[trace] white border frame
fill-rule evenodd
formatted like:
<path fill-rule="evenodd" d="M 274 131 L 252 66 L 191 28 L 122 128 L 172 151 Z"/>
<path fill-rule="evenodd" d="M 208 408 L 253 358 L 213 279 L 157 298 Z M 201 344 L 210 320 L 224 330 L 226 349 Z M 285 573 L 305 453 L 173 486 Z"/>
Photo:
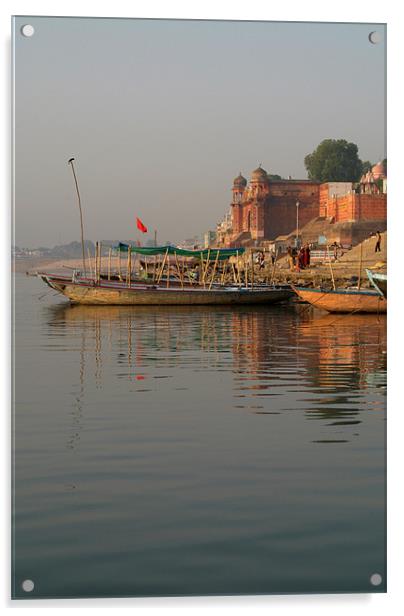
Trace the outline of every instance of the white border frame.
<path fill-rule="evenodd" d="M 402 120 L 404 105 L 401 83 L 403 48 L 402 10 L 399 3 L 392 0 L 379 1 L 371 0 L 337 0 L 333 3 L 313 0 L 287 0 L 273 4 L 267 1 L 251 0 L 247 3 L 236 0 L 231 2 L 206 0 L 198 4 L 174 0 L 169 3 L 163 1 L 145 2 L 116 0 L 112 2 L 84 0 L 38 0 L 32 1 L 6 0 L 2 2 L 0 26 L 2 30 L 3 57 L 1 79 L 5 96 L 1 98 L 2 109 L 3 145 L 1 149 L 3 185 L 1 255 L 3 296 L 0 305 L 2 320 L 0 344 L 5 351 L 2 357 L 0 390 L 3 394 L 2 454 L 0 458 L 5 477 L 1 513 L 2 545 L 7 545 L 8 549 L 0 563 L 0 595 L 4 607 L 19 610 L 36 608 L 69 609 L 78 614 L 83 610 L 134 608 L 140 613 L 154 614 L 163 610 L 168 614 L 176 614 L 180 609 L 196 613 L 215 612 L 241 614 L 248 610 L 253 614 L 267 614 L 268 609 L 280 610 L 287 615 L 298 610 L 299 615 L 333 613 L 377 615 L 386 610 L 393 613 L 403 610 L 404 602 L 401 593 L 401 575 L 404 547 L 401 516 L 402 470 L 400 455 L 402 448 L 403 414 L 400 408 L 400 389 L 402 354 L 399 293 L 401 256 L 400 249 L 404 244 L 401 231 L 404 227 L 404 200 L 399 187 L 403 144 L 403 125 Z M 12 14 L 77 16 L 233 19 L 295 21 L 371 22 L 388 24 L 388 102 L 389 214 L 388 224 L 389 242 L 389 335 L 388 468 L 388 594 L 326 595 L 304 595 L 143 599 L 94 599 L 10 601 L 10 371 L 10 306 L 11 293 L 9 271 L 10 267 L 11 217 L 11 142 L 10 135 L 11 113 L 10 60 L 11 18 Z"/>

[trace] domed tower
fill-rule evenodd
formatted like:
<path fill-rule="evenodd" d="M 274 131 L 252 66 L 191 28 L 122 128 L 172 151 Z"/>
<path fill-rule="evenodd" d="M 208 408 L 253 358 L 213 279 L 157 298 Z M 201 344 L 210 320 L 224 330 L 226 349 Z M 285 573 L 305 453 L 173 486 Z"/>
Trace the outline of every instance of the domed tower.
<path fill-rule="evenodd" d="M 247 185 L 247 179 L 242 176 L 241 171 L 238 176 L 234 179 L 232 191 L 233 195 L 232 203 L 234 204 L 238 204 L 241 202 L 243 195 L 245 189 Z"/>
<path fill-rule="evenodd" d="M 250 184 L 251 190 L 251 196 L 255 198 L 260 197 L 268 193 L 269 184 L 269 180 L 267 172 L 260 166 L 252 172 Z"/>
<path fill-rule="evenodd" d="M 267 185 L 268 183 L 268 175 L 266 171 L 260 166 L 252 172 L 251 179 L 251 184 L 256 184 Z"/>
<path fill-rule="evenodd" d="M 247 185 L 247 181 L 240 172 L 238 176 L 234 179 L 233 183 L 232 192 L 231 215 L 232 223 L 232 230 L 233 234 L 239 234 L 242 230 L 242 222 L 243 218 L 242 214 L 243 208 L 242 201 L 245 189 Z"/>
<path fill-rule="evenodd" d="M 372 174 L 374 179 L 376 180 L 380 179 L 384 179 L 387 177 L 384 165 L 382 161 L 381 161 L 372 167 Z"/>

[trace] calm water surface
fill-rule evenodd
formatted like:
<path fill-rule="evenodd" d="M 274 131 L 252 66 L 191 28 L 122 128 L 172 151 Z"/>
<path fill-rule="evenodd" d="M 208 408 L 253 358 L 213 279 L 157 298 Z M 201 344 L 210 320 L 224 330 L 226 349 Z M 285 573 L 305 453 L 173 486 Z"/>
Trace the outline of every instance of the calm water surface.
<path fill-rule="evenodd" d="M 15 489 L 13 593 L 16 597 L 136 596 L 151 595 L 385 591 L 385 428 L 386 342 L 385 319 L 370 315 L 334 316 L 299 307 L 184 308 L 70 306 L 33 278 L 17 275 L 15 309 Z M 383 576 L 383 584 L 374 588 L 368 580 L 375 571 Z M 34 580 L 35 588 L 29 595 L 20 588 L 24 579 Z"/>

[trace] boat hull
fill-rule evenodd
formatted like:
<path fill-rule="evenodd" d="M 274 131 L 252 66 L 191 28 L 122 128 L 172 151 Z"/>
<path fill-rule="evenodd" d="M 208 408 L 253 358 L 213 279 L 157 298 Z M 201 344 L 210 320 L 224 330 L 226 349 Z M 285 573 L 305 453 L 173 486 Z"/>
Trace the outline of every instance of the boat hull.
<path fill-rule="evenodd" d="M 374 288 L 385 298 L 387 299 L 387 275 L 382 273 L 374 272 L 366 268 L 366 272 L 369 279 Z"/>
<path fill-rule="evenodd" d="M 190 289 L 166 288 L 137 285 L 130 287 L 123 285 L 102 283 L 97 285 L 81 282 L 74 282 L 70 280 L 45 275 L 41 275 L 42 279 L 50 286 L 76 304 L 103 305 L 212 305 L 235 304 L 265 304 L 281 302 L 290 299 L 294 292 L 287 288 L 251 289 L 236 288 L 210 289 L 196 288 Z"/>
<path fill-rule="evenodd" d="M 334 313 L 385 313 L 387 310 L 387 300 L 377 292 L 372 290 L 362 290 L 340 289 L 333 290 L 319 289 L 312 289 L 294 286 L 293 289 L 300 298 L 319 309 Z"/>

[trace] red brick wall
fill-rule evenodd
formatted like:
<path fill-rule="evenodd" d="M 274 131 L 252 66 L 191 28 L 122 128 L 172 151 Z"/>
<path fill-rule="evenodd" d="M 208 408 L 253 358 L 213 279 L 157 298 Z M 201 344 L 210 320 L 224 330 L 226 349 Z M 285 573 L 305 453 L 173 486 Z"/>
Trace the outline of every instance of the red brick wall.
<path fill-rule="evenodd" d="M 366 194 L 355 195 L 355 219 L 364 220 L 387 220 L 387 195 L 385 194 L 372 195 Z"/>
<path fill-rule="evenodd" d="M 240 205 L 232 205 L 232 221 L 233 233 L 237 234 L 241 232 L 242 230 L 242 209 Z"/>
<path fill-rule="evenodd" d="M 331 198 L 326 201 L 320 190 L 320 214 L 329 218 L 334 218 L 334 222 L 344 222 L 356 220 L 385 220 L 387 217 L 387 195 L 383 194 L 378 195 L 360 194 L 352 193 L 347 195 Z"/>
<path fill-rule="evenodd" d="M 327 210 L 327 206 L 329 199 L 329 191 L 328 184 L 329 183 L 320 185 L 319 190 L 319 216 L 326 217 L 328 217 Z"/>
<path fill-rule="evenodd" d="M 334 222 L 342 222 L 349 221 L 354 219 L 354 201 L 355 195 L 351 193 L 347 195 L 336 197 L 330 197 L 325 205 L 325 216 L 329 218 L 334 218 Z"/>
<path fill-rule="evenodd" d="M 319 215 L 319 184 L 314 182 L 276 182 L 274 181 L 270 183 L 270 194 L 266 202 L 265 213 L 265 237 L 269 239 L 273 239 L 279 235 L 287 234 L 293 231 L 296 227 L 296 202 L 299 201 L 299 228 L 301 228 L 311 220 Z"/>

